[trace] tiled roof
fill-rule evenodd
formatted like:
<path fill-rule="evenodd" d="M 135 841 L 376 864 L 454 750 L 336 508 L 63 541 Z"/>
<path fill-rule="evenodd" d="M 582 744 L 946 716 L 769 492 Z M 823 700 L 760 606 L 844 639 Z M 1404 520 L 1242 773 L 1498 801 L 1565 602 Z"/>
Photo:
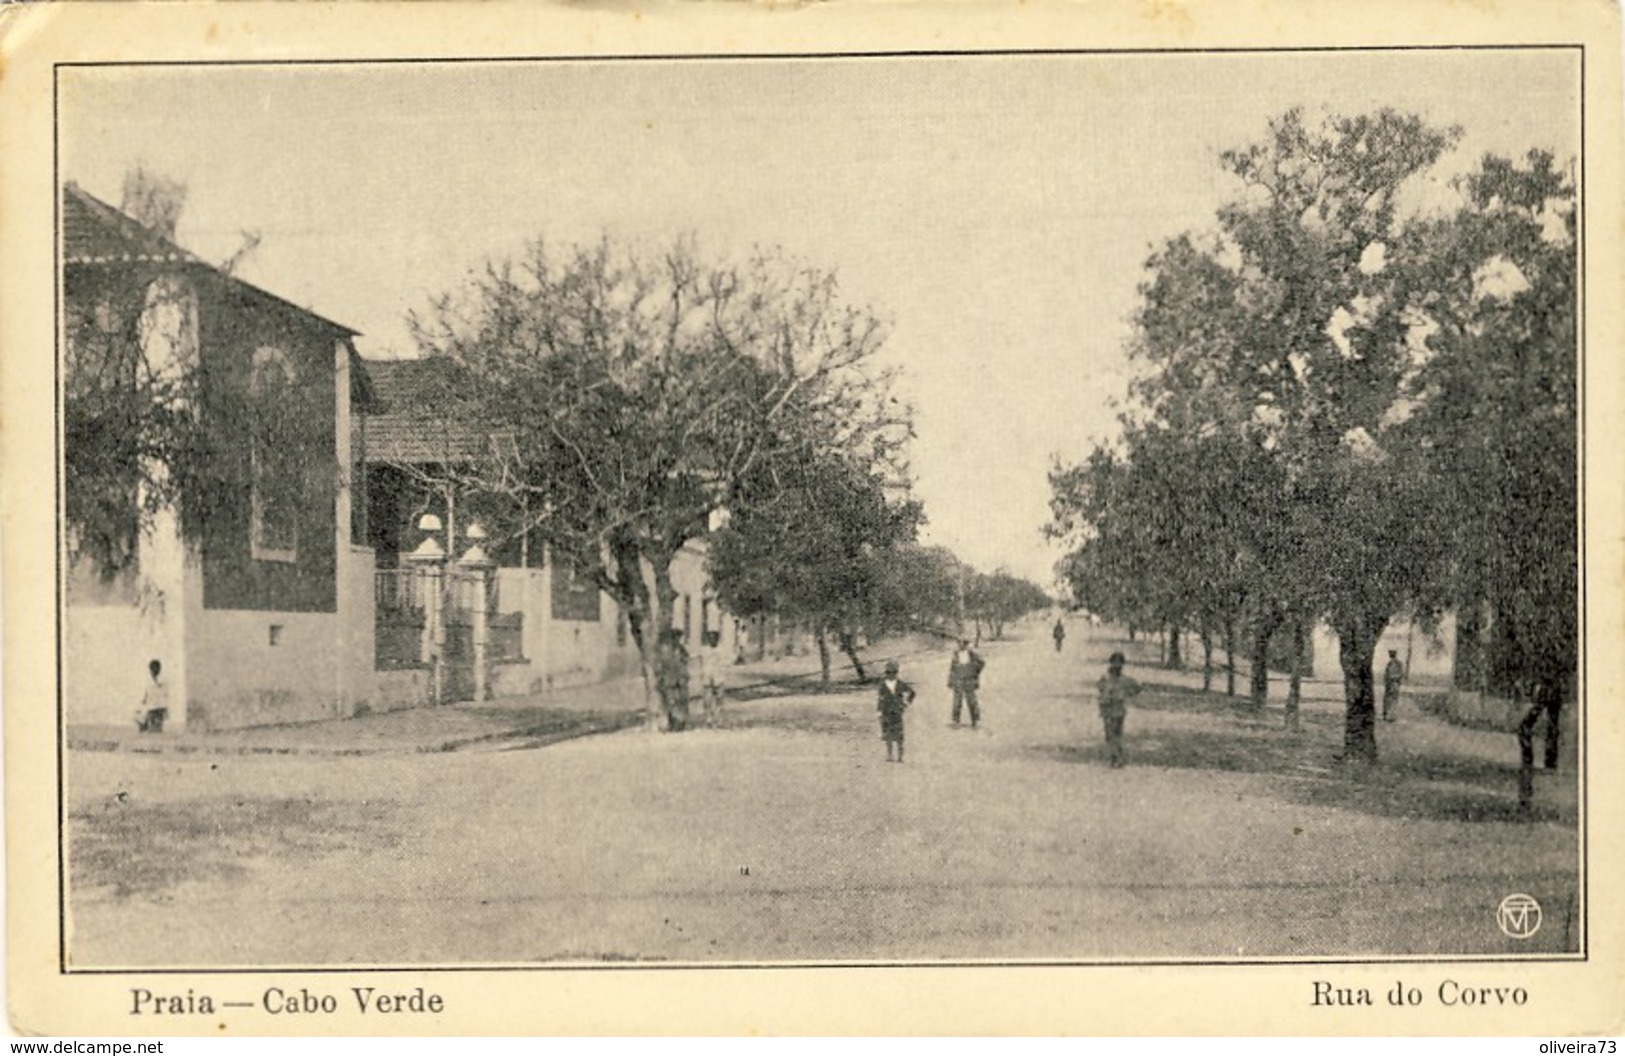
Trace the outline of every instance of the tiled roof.
<path fill-rule="evenodd" d="M 120 211 L 79 189 L 76 184 L 69 182 L 65 188 L 62 217 L 64 249 L 64 259 L 69 263 L 136 263 L 140 262 L 201 263 L 198 259 L 169 240 Z"/>
<path fill-rule="evenodd" d="M 371 383 L 374 409 L 365 415 L 366 461 L 370 463 L 437 464 L 472 461 L 489 450 L 489 435 L 478 428 L 454 417 L 449 397 L 456 389 L 455 367 L 441 359 L 378 360 L 364 360 Z"/>
<path fill-rule="evenodd" d="M 70 181 L 64 185 L 62 218 L 64 263 L 72 265 L 175 264 L 206 269 L 237 287 L 301 313 L 312 320 L 349 336 L 355 336 L 357 332 L 233 276 L 183 249 L 172 241 L 119 210 L 87 193 Z"/>

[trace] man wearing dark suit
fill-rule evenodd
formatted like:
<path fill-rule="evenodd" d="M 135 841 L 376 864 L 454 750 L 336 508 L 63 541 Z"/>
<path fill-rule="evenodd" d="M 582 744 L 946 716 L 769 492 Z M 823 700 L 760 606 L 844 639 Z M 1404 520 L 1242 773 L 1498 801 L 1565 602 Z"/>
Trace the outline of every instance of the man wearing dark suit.
<path fill-rule="evenodd" d="M 952 721 L 953 726 L 959 726 L 962 707 L 968 705 L 971 728 L 975 729 L 979 723 L 979 708 L 977 696 L 980 675 L 985 665 L 983 660 L 970 646 L 969 640 L 961 638 L 952 659 L 947 683 L 953 694 Z"/>

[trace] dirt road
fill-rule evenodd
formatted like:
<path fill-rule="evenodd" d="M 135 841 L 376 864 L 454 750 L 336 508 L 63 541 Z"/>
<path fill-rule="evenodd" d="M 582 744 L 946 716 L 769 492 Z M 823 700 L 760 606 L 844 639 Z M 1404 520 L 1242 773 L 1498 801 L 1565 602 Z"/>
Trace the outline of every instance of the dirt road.
<path fill-rule="evenodd" d="M 908 717 L 908 762 L 885 763 L 871 690 L 730 704 L 724 727 L 665 736 L 632 729 L 533 749 L 507 743 L 438 754 L 343 757 L 70 754 L 68 778 L 72 816 L 71 961 L 84 967 L 495 964 L 601 960 L 770 961 L 1170 959 L 1555 952 L 1580 942 L 1573 774 L 1541 775 L 1544 808 L 1532 821 L 1515 815 L 1512 739 L 1449 727 L 1411 712 L 1382 730 L 1384 762 L 1355 774 L 1330 761 L 1341 732 L 1336 700 L 1308 700 L 1300 733 L 1282 731 L 1278 710 L 1253 718 L 1181 677 L 1130 665 L 1151 687 L 1128 718 L 1129 768 L 1105 768 L 1091 686 L 1116 642 L 1077 623 L 1060 656 L 1038 622 L 1019 640 L 987 646 L 983 731 L 947 728 L 946 653 L 904 665 L 921 696 Z M 1496 926 L 1496 905 L 1514 891 L 1537 897 L 1544 925 L 1531 940 L 1510 939 Z"/>

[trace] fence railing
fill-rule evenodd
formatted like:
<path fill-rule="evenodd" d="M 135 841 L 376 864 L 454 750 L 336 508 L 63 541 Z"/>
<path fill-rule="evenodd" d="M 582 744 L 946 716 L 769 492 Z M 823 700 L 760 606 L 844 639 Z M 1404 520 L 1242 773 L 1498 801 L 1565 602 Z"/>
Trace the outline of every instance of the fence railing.
<path fill-rule="evenodd" d="M 443 589 L 446 605 L 445 622 L 449 655 L 455 660 L 470 652 L 466 639 L 471 633 L 478 574 L 448 568 L 438 575 L 425 568 L 407 566 L 375 570 L 376 651 L 375 666 L 381 670 L 420 666 L 424 661 L 424 639 L 427 604 L 433 590 Z M 486 602 L 489 662 L 510 662 L 523 660 L 523 613 L 500 613 L 497 575 L 488 575 Z"/>
<path fill-rule="evenodd" d="M 423 612 L 431 585 L 444 579 L 443 587 L 448 608 L 455 612 L 468 612 L 474 608 L 478 574 L 450 569 L 437 576 L 422 568 L 404 566 L 396 568 L 375 570 L 375 602 L 378 612 Z M 499 612 L 499 576 L 487 576 L 486 593 L 486 611 L 492 613 Z"/>

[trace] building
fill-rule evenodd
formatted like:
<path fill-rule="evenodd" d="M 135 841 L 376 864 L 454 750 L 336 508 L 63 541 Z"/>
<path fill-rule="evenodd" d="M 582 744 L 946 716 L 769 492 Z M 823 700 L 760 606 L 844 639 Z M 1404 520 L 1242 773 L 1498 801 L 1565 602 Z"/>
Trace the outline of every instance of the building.
<path fill-rule="evenodd" d="M 314 720 L 477 697 L 475 626 L 483 626 L 484 684 L 492 696 L 530 695 L 640 672 L 638 653 L 618 606 L 589 580 L 556 561 L 534 535 L 491 542 L 495 567 L 476 574 L 455 560 L 477 541 L 469 534 L 477 522 L 501 523 L 491 500 L 458 485 L 456 469 L 479 457 L 488 439 L 436 408 L 455 377 L 432 360 L 362 362 L 354 347 L 355 332 L 199 259 L 156 231 L 69 183 L 63 197 L 64 346 L 70 410 L 87 429 L 68 432 L 70 511 L 94 435 L 127 436 L 116 394 L 139 391 L 139 379 L 172 379 L 187 398 L 179 406 L 204 440 L 186 462 L 184 482 L 154 458 L 143 479 L 176 481 L 177 501 L 159 503 L 143 524 L 136 513 L 155 491 L 102 499 L 127 511 L 136 541 L 127 560 L 97 562 L 75 538 L 64 538 L 63 689 L 69 724 L 133 726 L 152 660 L 160 661 L 169 690 L 171 726 L 207 730 Z M 679 597 L 677 626 L 692 653 L 710 629 L 733 651 L 735 630 L 716 605 L 705 572 L 705 543 L 696 540 L 679 553 L 672 570 Z M 426 513 L 438 519 L 436 544 L 452 551 L 444 564 L 412 562 Z M 430 621 L 430 597 L 440 599 L 444 620 Z"/>
<path fill-rule="evenodd" d="M 367 360 L 375 395 L 360 425 L 366 470 L 368 541 L 377 558 L 375 599 L 379 707 L 409 707 L 435 699 L 428 658 L 434 652 L 423 572 L 407 557 L 426 537 L 419 525 L 427 514 L 441 527 L 435 538 L 449 550 L 442 595 L 445 599 L 440 699 L 466 699 L 473 687 L 473 583 L 455 560 L 469 548 L 472 526 L 512 523 L 514 511 L 467 485 L 462 468 L 483 455 L 493 440 L 448 411 L 457 375 L 445 362 L 433 359 Z M 480 540 L 497 566 L 486 589 L 489 689 L 494 697 L 531 695 L 640 673 L 639 654 L 619 605 L 588 578 L 554 556 L 538 532 Z M 679 599 L 674 623 L 691 655 L 699 648 L 707 631 L 718 632 L 728 656 L 735 650 L 736 627 L 716 602 L 705 567 L 706 544 L 702 538 L 688 543 L 673 560 L 672 575 Z"/>
<path fill-rule="evenodd" d="M 187 405 L 205 439 L 187 469 L 197 485 L 181 501 L 154 510 L 126 567 L 108 568 L 67 545 L 63 579 L 63 691 L 68 722 L 130 724 L 145 687 L 149 659 L 160 660 L 169 688 L 171 723 L 203 730 L 346 716 L 368 707 L 373 688 L 372 552 L 363 545 L 364 520 L 353 499 L 352 423 L 368 399 L 368 387 L 353 342 L 355 332 L 202 261 L 162 235 L 69 183 L 62 198 L 62 288 L 69 401 L 134 387 L 138 377 L 189 381 Z M 67 462 L 91 458 L 88 434 L 69 431 Z M 143 495 L 130 495 L 131 524 Z"/>

